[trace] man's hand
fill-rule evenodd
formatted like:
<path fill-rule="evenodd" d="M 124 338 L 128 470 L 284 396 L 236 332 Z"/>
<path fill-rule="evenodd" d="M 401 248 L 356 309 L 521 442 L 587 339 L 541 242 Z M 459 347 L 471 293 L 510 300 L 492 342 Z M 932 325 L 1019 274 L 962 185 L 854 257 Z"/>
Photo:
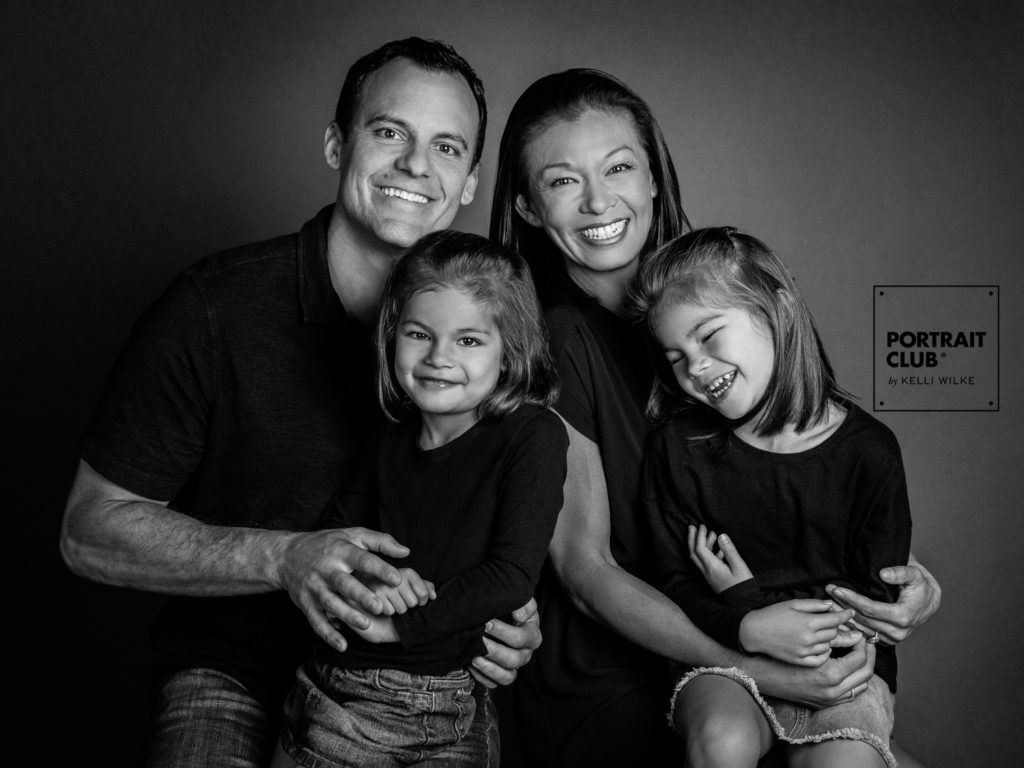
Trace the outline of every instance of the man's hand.
<path fill-rule="evenodd" d="M 718 594 L 739 583 L 753 578 L 752 573 L 740 556 L 728 535 L 717 536 L 702 524 L 698 528 L 692 525 L 688 527 L 687 539 L 690 558 L 700 571 L 714 592 Z M 717 539 L 718 551 L 714 549 Z"/>
<path fill-rule="evenodd" d="M 433 583 L 420 577 L 415 571 L 409 568 L 398 568 L 402 583 L 396 586 L 392 586 L 373 577 L 365 577 L 365 585 L 382 601 L 383 607 L 381 613 L 385 616 L 391 616 L 395 614 L 404 614 L 408 609 L 425 605 L 428 601 L 436 598 L 436 591 Z"/>
<path fill-rule="evenodd" d="M 878 633 L 880 641 L 892 645 L 903 641 L 938 609 L 941 601 L 941 588 L 930 572 L 911 555 L 909 565 L 884 568 L 880 571 L 880 578 L 888 584 L 900 586 L 900 592 L 896 603 L 877 602 L 845 588 L 829 585 L 825 588 L 833 598 L 844 606 L 855 610 L 857 624 L 870 631 Z"/>
<path fill-rule="evenodd" d="M 539 616 L 536 601 L 532 599 L 526 604 L 512 613 L 513 625 L 497 619 L 489 621 L 485 630 L 484 642 L 488 652 L 486 656 L 475 657 L 469 670 L 475 679 L 489 689 L 501 685 L 510 685 L 516 678 L 518 669 L 528 663 L 533 653 L 541 644 L 542 639 L 539 624 Z"/>
<path fill-rule="evenodd" d="M 376 556 L 374 552 L 393 557 L 406 557 L 410 550 L 395 541 L 391 536 L 363 528 L 347 528 L 297 533 L 289 536 L 280 556 L 277 580 L 282 588 L 287 590 L 293 602 L 302 610 L 314 631 L 333 648 L 342 652 L 348 646 L 342 634 L 331 623 L 339 620 L 356 631 L 371 631 L 370 616 L 381 614 L 384 609 L 383 601 L 362 583 L 352 572 L 365 574 L 385 584 L 396 587 L 401 584 L 401 576 L 397 569 Z"/>
<path fill-rule="evenodd" d="M 854 616 L 852 610 L 832 611 L 833 602 L 813 599 L 797 599 L 775 604 L 748 613 L 741 622 L 739 635 L 742 648 L 749 653 L 764 653 L 784 662 L 800 666 L 819 666 L 830 656 L 832 645 L 839 635 L 839 628 Z"/>

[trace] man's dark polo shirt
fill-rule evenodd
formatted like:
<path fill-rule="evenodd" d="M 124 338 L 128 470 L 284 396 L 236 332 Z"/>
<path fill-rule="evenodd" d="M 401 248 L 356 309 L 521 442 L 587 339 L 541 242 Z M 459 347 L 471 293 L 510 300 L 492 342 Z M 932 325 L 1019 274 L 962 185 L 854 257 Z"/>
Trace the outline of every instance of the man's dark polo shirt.
<path fill-rule="evenodd" d="M 298 233 L 222 252 L 192 265 L 139 318 L 102 395 L 80 447 L 80 456 L 105 477 L 135 494 L 171 502 L 170 507 L 210 524 L 305 531 L 314 525 L 380 419 L 373 388 L 374 359 L 369 330 L 348 317 L 331 284 L 326 255 L 326 230 L 333 208 L 326 207 Z M 165 669 L 208 667 L 230 673 L 263 698 L 279 696 L 292 681 L 294 666 L 310 653 L 308 624 L 283 591 L 248 596 L 207 598 L 170 597 L 154 628 L 154 641 Z"/>

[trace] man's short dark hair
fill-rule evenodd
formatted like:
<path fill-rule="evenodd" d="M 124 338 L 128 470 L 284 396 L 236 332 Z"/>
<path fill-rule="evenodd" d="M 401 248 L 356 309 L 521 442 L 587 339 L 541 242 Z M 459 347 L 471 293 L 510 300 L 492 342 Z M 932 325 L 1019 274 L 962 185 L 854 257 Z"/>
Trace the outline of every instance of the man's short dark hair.
<path fill-rule="evenodd" d="M 470 87 L 478 108 L 479 122 L 473 157 L 473 166 L 477 165 L 481 158 L 486 128 L 487 112 L 483 84 L 473 69 L 451 46 L 441 41 L 412 37 L 387 43 L 365 55 L 355 62 L 348 71 L 339 96 L 335 114 L 335 121 L 346 140 L 360 100 L 362 85 L 366 77 L 394 59 L 405 58 L 425 70 L 462 76 Z"/>

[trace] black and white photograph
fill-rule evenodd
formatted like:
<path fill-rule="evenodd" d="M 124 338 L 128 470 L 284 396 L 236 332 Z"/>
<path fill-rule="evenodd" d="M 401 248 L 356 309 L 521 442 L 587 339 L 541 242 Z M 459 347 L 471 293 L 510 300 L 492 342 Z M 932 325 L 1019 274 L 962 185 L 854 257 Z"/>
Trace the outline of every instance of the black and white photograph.
<path fill-rule="evenodd" d="M 1024 753 L 1021 601 L 1024 597 L 1024 341 L 1024 9 L 1014 2 L 484 0 L 39 2 L 8 2 L 1 12 L 8 87 L 3 164 L 6 475 L 12 501 L 7 573 L 10 764 L 120 768 L 329 768 L 337 766 L 942 768 L 1017 765 Z"/>

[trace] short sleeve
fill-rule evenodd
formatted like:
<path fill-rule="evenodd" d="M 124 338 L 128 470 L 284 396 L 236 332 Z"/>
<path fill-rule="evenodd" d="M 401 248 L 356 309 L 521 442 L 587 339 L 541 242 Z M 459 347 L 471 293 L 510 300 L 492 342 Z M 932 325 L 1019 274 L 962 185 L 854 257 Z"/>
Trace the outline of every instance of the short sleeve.
<path fill-rule="evenodd" d="M 80 457 L 104 477 L 134 493 L 161 501 L 174 498 L 203 457 L 210 411 L 214 406 L 214 351 L 211 316 L 196 285 L 183 274 L 137 320 L 102 393 L 79 448 Z"/>

